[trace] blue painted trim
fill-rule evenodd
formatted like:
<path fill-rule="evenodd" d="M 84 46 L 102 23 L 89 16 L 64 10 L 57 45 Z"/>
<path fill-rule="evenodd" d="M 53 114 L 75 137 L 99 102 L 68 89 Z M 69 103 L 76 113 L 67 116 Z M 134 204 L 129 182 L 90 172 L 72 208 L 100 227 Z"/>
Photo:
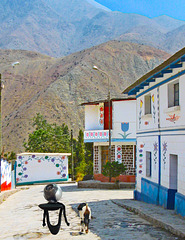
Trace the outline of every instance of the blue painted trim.
<path fill-rule="evenodd" d="M 16 159 L 14 167 L 15 175 L 15 187 L 16 185 L 16 173 L 17 165 L 17 161 Z"/>
<path fill-rule="evenodd" d="M 111 142 L 136 142 L 136 138 L 128 139 L 130 138 L 126 139 L 122 139 L 116 138 L 111 140 L 113 141 Z"/>
<path fill-rule="evenodd" d="M 134 200 L 142 201 L 141 193 L 139 191 L 135 190 L 134 191 Z"/>
<path fill-rule="evenodd" d="M 26 182 L 20 183 L 16 183 L 17 187 L 19 185 L 31 185 L 35 183 L 45 183 L 49 182 L 47 183 L 52 182 L 59 182 L 68 181 L 69 178 L 68 175 L 66 179 L 56 179 L 48 180 L 38 181 Z"/>
<path fill-rule="evenodd" d="M 170 70 L 172 70 L 168 68 L 176 68 L 179 63 L 179 62 L 183 62 L 185 58 L 185 55 L 182 56 L 172 63 L 165 67 L 157 73 L 156 73 L 144 81 L 145 83 L 145 81 L 148 82 L 155 82 L 155 79 L 153 79 L 154 75 L 162 73 L 165 73 L 166 70 L 168 74 L 169 69 Z M 137 89 L 139 89 L 139 86 L 137 86 L 135 87 L 128 92 L 126 93 L 129 95 L 136 94 L 137 92 L 136 88 Z"/>
<path fill-rule="evenodd" d="M 155 82 L 155 79 L 152 77 L 148 79 L 144 82 L 150 83 L 151 82 Z"/>
<path fill-rule="evenodd" d="M 107 139 L 84 139 L 85 144 L 87 142 L 109 142 L 109 140 Z"/>
<path fill-rule="evenodd" d="M 127 138 L 129 139 L 115 138 L 114 138 L 110 140 L 112 141 L 110 142 L 136 142 L 136 138 L 131 139 Z M 107 139 L 84 139 L 84 142 L 109 142 L 109 140 Z"/>
<path fill-rule="evenodd" d="M 182 64 L 180 63 L 178 64 L 172 64 L 171 63 L 170 68 L 181 68 L 182 66 Z"/>
<path fill-rule="evenodd" d="M 172 209 L 170 210 L 174 209 L 175 203 L 175 195 L 177 191 L 176 189 L 169 189 L 163 186 L 160 186 L 159 189 L 159 193 L 160 197 L 159 201 L 159 205 L 167 209 Z"/>
<path fill-rule="evenodd" d="M 182 216 L 185 217 L 185 196 L 179 193 L 176 193 L 175 196 L 175 211 Z"/>
<path fill-rule="evenodd" d="M 148 182 L 146 183 L 151 184 L 155 186 L 156 187 L 158 187 L 158 184 L 147 179 L 142 177 L 141 180 L 141 181 Z"/>
<path fill-rule="evenodd" d="M 160 71 L 165 74 L 166 73 L 170 73 L 174 72 L 170 69 L 168 69 Z"/>
<path fill-rule="evenodd" d="M 160 78 L 164 76 L 163 73 L 157 73 L 159 74 L 155 74 L 154 77 L 155 78 Z"/>
<path fill-rule="evenodd" d="M 156 183 L 144 178 L 141 178 L 141 193 L 138 192 L 134 193 L 134 197 L 138 200 L 140 200 L 148 203 L 153 204 L 159 205 L 167 209 L 174 209 L 175 199 L 176 194 L 177 190 L 175 189 L 169 189 Z M 185 208 L 185 200 L 184 202 L 184 210 Z"/>
<path fill-rule="evenodd" d="M 168 82 L 184 74 L 185 74 L 185 70 L 184 70 L 180 72 L 169 78 L 168 78 L 165 80 L 159 83 L 144 91 L 136 96 L 136 99 L 141 96 L 150 91 Z"/>
<path fill-rule="evenodd" d="M 168 132 L 181 131 L 185 131 L 184 127 L 183 129 L 180 129 L 176 128 L 178 129 L 174 129 L 160 130 L 148 131 L 136 133 L 136 135 L 144 134 L 153 133 L 159 133 L 157 134 L 164 132 Z M 185 135 L 183 134 L 182 134 L 180 135 Z"/>
<path fill-rule="evenodd" d="M 157 205 L 159 205 L 159 198 L 160 192 L 161 178 L 161 135 L 158 135 L 158 148 L 159 162 L 158 177 L 158 186 L 159 184 L 158 192 L 157 201 Z"/>

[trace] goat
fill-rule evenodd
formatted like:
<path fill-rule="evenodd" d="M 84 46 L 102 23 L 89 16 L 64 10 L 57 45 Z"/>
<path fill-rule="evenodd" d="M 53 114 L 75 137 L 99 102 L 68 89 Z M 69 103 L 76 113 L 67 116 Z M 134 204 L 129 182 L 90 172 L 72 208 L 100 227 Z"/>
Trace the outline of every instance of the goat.
<path fill-rule="evenodd" d="M 80 231 L 83 232 L 85 230 L 86 233 L 88 233 L 89 224 L 91 217 L 91 210 L 87 203 L 82 203 L 80 204 L 79 204 L 78 208 L 77 208 L 79 212 L 79 215 L 81 219 L 81 224 L 80 222 L 81 227 Z"/>

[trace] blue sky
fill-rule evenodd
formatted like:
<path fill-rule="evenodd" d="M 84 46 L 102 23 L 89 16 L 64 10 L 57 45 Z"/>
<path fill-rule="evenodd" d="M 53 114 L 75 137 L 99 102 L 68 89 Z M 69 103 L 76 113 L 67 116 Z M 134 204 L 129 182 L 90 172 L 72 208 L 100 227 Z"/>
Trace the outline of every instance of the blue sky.
<path fill-rule="evenodd" d="M 172 17 L 176 19 L 183 20 L 185 21 L 185 0 L 94 0 L 97 2 L 105 6 L 114 11 L 120 11 L 124 13 L 135 13 L 146 16 L 151 18 L 163 15 L 166 15 Z"/>

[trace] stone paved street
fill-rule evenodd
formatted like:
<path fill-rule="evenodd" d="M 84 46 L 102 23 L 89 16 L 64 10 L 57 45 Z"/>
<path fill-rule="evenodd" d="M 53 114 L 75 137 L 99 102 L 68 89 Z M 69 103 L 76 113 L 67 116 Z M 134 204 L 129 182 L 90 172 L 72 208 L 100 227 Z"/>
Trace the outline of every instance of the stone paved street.
<path fill-rule="evenodd" d="M 65 225 L 64 219 L 62 219 L 61 229 L 57 235 L 51 235 L 47 227 L 42 227 L 42 223 L 43 211 L 37 206 L 41 203 L 45 203 L 46 202 L 43 196 L 44 185 L 29 186 L 27 190 L 22 190 L 12 195 L 0 205 L 0 240 L 23 240 L 27 239 L 66 240 L 72 239 L 81 240 L 97 240 L 95 239 L 109 240 L 144 239 L 148 240 L 153 239 L 174 240 L 176 239 L 181 240 L 181 239 L 157 227 L 154 227 L 148 222 L 137 215 L 113 203 L 111 200 L 118 199 L 133 199 L 133 190 L 109 190 L 87 189 L 78 189 L 76 184 L 61 184 L 63 195 L 60 202 L 64 203 L 66 206 L 67 218 L 70 223 L 70 226 Z M 87 234 L 80 234 L 79 231 L 80 227 L 79 224 L 80 220 L 76 209 L 79 203 L 84 202 L 84 201 L 88 202 L 92 210 L 92 219 L 90 223 L 90 232 Z M 51 216 L 52 222 L 53 224 L 57 222 L 56 217 L 56 211 Z"/>

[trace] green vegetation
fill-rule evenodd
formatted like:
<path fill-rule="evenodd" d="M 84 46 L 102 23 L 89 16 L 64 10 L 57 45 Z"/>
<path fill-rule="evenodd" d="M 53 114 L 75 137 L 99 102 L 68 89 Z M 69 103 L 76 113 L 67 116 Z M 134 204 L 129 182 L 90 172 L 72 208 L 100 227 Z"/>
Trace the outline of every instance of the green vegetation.
<path fill-rule="evenodd" d="M 118 163 L 117 161 L 109 162 L 109 161 L 103 166 L 103 170 L 102 174 L 105 176 L 109 177 L 109 182 L 111 182 L 111 178 L 114 177 L 116 178 L 117 177 L 121 174 L 123 174 L 125 172 L 126 168 L 123 163 Z"/>
<path fill-rule="evenodd" d="M 73 144 L 73 150 L 74 170 L 74 174 L 77 180 L 82 180 L 86 174 L 93 174 L 93 169 L 92 148 L 92 144 L 84 144 L 83 130 L 80 130 L 79 133 L 78 140 L 71 138 L 70 132 L 67 125 L 63 124 L 60 127 L 56 124 L 49 124 L 44 118 L 41 114 L 37 113 L 33 120 L 32 126 L 36 128 L 30 135 L 29 133 L 28 141 L 24 143 L 25 150 L 28 152 L 38 152 L 43 153 L 47 152 L 54 153 L 71 153 L 71 144 Z M 72 169 L 71 158 L 69 156 L 69 173 L 71 174 Z"/>

